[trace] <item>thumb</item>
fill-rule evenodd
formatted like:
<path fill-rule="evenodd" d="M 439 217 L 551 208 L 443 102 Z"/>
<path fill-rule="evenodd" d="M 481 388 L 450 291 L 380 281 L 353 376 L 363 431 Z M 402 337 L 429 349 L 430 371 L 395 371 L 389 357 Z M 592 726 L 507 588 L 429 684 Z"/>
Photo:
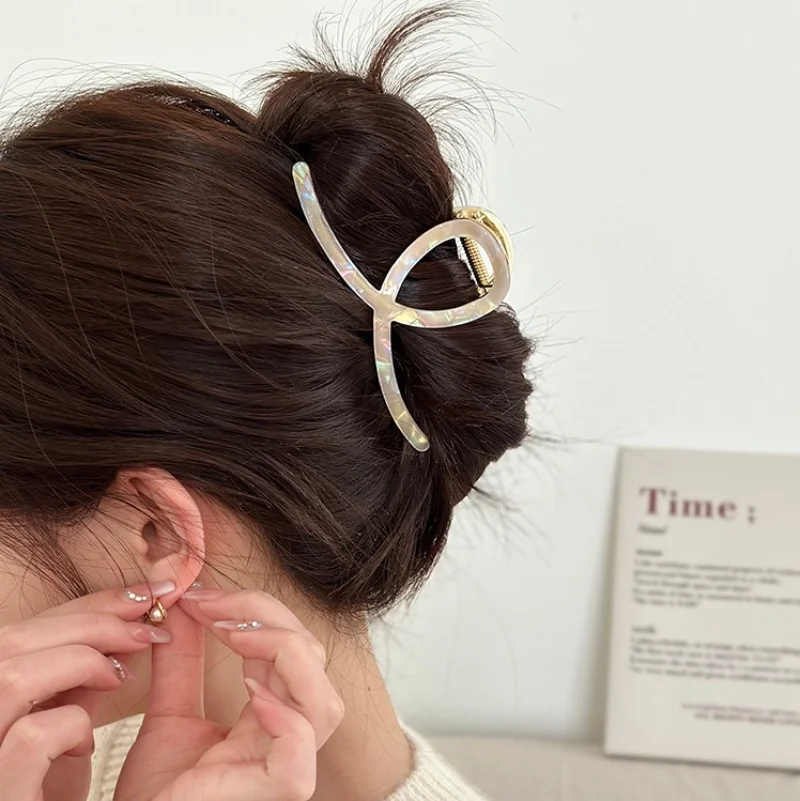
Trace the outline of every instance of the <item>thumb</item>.
<path fill-rule="evenodd" d="M 152 646 L 150 696 L 145 718 L 136 740 L 127 757 L 117 785 L 114 801 L 149 801 L 182 773 L 195 765 L 204 752 L 218 740 L 219 735 L 214 726 L 203 719 L 204 668 L 205 634 L 201 628 L 176 605 L 171 608 L 165 627 L 174 637 L 170 643 Z"/>
<path fill-rule="evenodd" d="M 145 720 L 160 717 L 185 717 L 204 718 L 205 631 L 176 604 L 172 606 L 164 626 L 172 635 L 172 641 L 164 645 L 155 645 L 152 649 L 152 664 L 150 698 Z"/>

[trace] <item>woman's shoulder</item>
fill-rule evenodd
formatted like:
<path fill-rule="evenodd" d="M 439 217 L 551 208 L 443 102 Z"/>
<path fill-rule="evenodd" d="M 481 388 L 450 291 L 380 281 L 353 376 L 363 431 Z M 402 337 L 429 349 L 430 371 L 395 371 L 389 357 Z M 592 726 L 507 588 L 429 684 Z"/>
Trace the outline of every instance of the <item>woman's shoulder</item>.
<path fill-rule="evenodd" d="M 468 784 L 433 748 L 423 737 L 412 730 L 405 728 L 406 733 L 414 749 L 414 769 L 404 783 L 386 801 L 486 801 L 482 795 Z M 128 751 L 135 741 L 142 719 L 141 715 L 121 720 L 116 723 L 97 729 L 95 733 L 95 751 L 93 757 L 93 781 L 88 801 L 112 801 L 116 784 Z"/>

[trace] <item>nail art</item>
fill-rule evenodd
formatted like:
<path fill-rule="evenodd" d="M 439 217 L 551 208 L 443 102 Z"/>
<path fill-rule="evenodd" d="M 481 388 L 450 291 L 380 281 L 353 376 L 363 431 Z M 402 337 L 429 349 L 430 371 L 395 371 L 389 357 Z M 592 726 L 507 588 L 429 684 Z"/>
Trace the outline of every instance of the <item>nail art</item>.
<path fill-rule="evenodd" d="M 172 592 L 177 588 L 173 581 L 168 580 L 164 581 L 156 582 L 150 585 L 143 584 L 130 588 L 123 589 L 123 594 L 126 599 L 135 603 L 142 603 L 150 601 L 154 597 L 163 596 Z"/>
<path fill-rule="evenodd" d="M 174 581 L 170 580 L 155 582 L 149 585 L 149 590 L 152 596 L 156 597 L 168 595 L 170 593 L 176 590 L 176 585 Z"/>
<path fill-rule="evenodd" d="M 247 621 L 225 620 L 213 622 L 213 626 L 224 630 L 244 632 L 254 631 L 262 628 L 263 624 L 255 620 Z"/>
<path fill-rule="evenodd" d="M 134 676 L 131 670 L 125 667 L 118 659 L 112 656 L 106 657 L 113 667 L 120 681 L 133 680 Z"/>

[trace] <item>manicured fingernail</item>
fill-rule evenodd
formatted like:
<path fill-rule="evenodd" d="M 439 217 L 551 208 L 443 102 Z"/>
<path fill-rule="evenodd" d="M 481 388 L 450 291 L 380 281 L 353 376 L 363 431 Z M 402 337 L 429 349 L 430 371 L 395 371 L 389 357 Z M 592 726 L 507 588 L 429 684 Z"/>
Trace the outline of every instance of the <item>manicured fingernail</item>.
<path fill-rule="evenodd" d="M 198 590 L 203 589 L 203 584 L 199 581 L 195 581 L 191 583 L 187 589 L 189 591 L 194 590 Z"/>
<path fill-rule="evenodd" d="M 256 680 L 248 677 L 243 680 L 251 697 L 256 697 L 264 701 L 272 703 L 280 703 L 280 700 L 266 687 Z"/>
<path fill-rule="evenodd" d="M 131 680 L 135 680 L 135 676 L 132 671 L 128 666 L 122 664 L 120 660 L 112 656 L 108 656 L 107 658 L 113 667 L 120 681 Z"/>
<path fill-rule="evenodd" d="M 173 592 L 176 590 L 176 585 L 174 581 L 166 580 L 165 581 L 155 582 L 148 586 L 153 597 L 161 597 Z"/>
<path fill-rule="evenodd" d="M 248 632 L 257 630 L 262 628 L 263 624 L 257 621 L 225 620 L 222 620 L 213 622 L 213 626 L 222 629 L 230 631 Z"/>
<path fill-rule="evenodd" d="M 149 584 L 141 584 L 131 588 L 126 588 L 123 592 L 124 597 L 128 600 L 135 603 L 142 603 L 151 601 L 153 597 L 157 597 L 166 595 L 172 592 L 177 588 L 173 581 L 166 580 Z"/>
<path fill-rule="evenodd" d="M 130 623 L 125 625 L 132 638 L 138 642 L 147 643 L 156 643 L 163 644 L 172 641 L 172 635 L 168 631 L 143 624 L 135 623 Z"/>
<path fill-rule="evenodd" d="M 183 595 L 183 599 L 194 601 L 209 601 L 216 600 L 223 597 L 226 593 L 222 590 L 216 589 L 193 589 L 191 586 Z"/>

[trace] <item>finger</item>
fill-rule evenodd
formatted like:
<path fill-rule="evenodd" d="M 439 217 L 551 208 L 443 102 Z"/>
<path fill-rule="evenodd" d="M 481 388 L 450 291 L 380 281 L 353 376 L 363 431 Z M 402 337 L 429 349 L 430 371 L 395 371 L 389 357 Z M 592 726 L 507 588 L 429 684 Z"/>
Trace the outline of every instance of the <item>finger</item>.
<path fill-rule="evenodd" d="M 36 801 L 42 797 L 42 788 L 53 761 L 62 755 L 87 756 L 93 749 L 93 733 L 91 721 L 86 711 L 77 706 L 64 706 L 24 716 L 8 732 L 0 747 L 0 775 L 2 779 L 2 797 L 19 801 Z"/>
<path fill-rule="evenodd" d="M 206 625 L 215 620 L 225 619 L 256 620 L 276 626 L 305 632 L 311 637 L 302 623 L 293 612 L 276 598 L 263 592 L 253 591 L 239 591 L 229 592 L 214 589 L 188 591 L 179 602 L 190 615 Z"/>
<path fill-rule="evenodd" d="M 223 626 L 225 618 L 236 618 L 235 622 L 228 620 L 234 629 L 242 628 L 248 630 L 244 624 L 248 622 L 257 629 L 263 624 L 293 631 L 308 641 L 309 645 L 316 653 L 322 664 L 326 664 L 326 655 L 324 647 L 303 625 L 299 619 L 283 604 L 273 597 L 261 592 L 250 591 L 228 592 L 217 590 L 196 590 L 186 594 L 180 604 L 192 617 L 219 637 L 218 627 Z M 268 673 L 253 676 L 264 683 Z M 226 643 L 229 647 L 231 642 L 226 639 Z"/>
<path fill-rule="evenodd" d="M 177 605 L 170 610 L 165 627 L 171 632 L 172 640 L 170 644 L 152 651 L 152 668 L 150 697 L 147 715 L 151 717 L 170 716 L 204 717 L 205 631 Z"/>
<path fill-rule="evenodd" d="M 112 614 L 97 612 L 83 612 L 66 616 L 50 617 L 38 616 L 0 629 L 0 661 L 16 656 L 71 644 L 83 644 L 105 653 L 133 653 L 144 649 L 150 645 L 170 641 L 169 633 L 140 622 L 127 622 Z"/>
<path fill-rule="evenodd" d="M 78 598 L 45 611 L 40 617 L 55 617 L 82 612 L 100 612 L 112 614 L 126 620 L 133 621 L 147 613 L 152 606 L 155 598 L 161 599 L 165 606 L 169 606 L 181 595 L 173 581 L 164 581 L 151 584 L 144 583 L 127 588 L 120 588 L 105 590 Z"/>
<path fill-rule="evenodd" d="M 257 629 L 246 623 L 241 630 L 214 626 L 213 631 L 233 650 L 245 658 L 245 676 L 263 683 L 285 703 L 303 715 L 311 724 L 315 732 L 318 749 L 322 746 L 341 722 L 344 712 L 344 705 L 325 671 L 323 649 L 298 631 L 262 626 Z M 272 670 L 267 671 L 266 679 L 254 665 L 255 660 L 271 663 Z M 217 621 L 223 624 L 236 626 L 236 621 Z"/>
<path fill-rule="evenodd" d="M 257 719 L 265 732 L 271 739 L 267 749 L 265 774 L 267 778 L 265 789 L 269 798 L 305 801 L 313 795 L 316 785 L 317 750 L 314 731 L 306 719 L 294 710 L 257 691 L 251 698 L 251 703 Z"/>
<path fill-rule="evenodd" d="M 247 737 L 236 736 L 240 723 L 234 728 L 226 741 L 209 750 L 198 763 L 196 769 L 186 776 L 193 791 L 192 801 L 290 801 L 308 801 L 315 791 L 317 761 L 315 735 L 308 721 L 299 713 L 284 704 L 266 688 L 260 687 L 251 693 L 250 707 L 258 729 Z M 225 782 L 218 781 L 224 769 Z M 252 728 L 249 719 L 246 727 Z"/>
<path fill-rule="evenodd" d="M 78 706 L 84 709 L 90 717 L 95 728 L 103 724 L 105 718 L 102 692 L 82 689 L 69 690 L 37 704 L 31 711 L 35 712 L 65 706 Z"/>
<path fill-rule="evenodd" d="M 0 742 L 5 737 L 11 727 L 22 717 L 28 714 L 36 703 L 58 693 L 77 688 L 106 691 L 118 689 L 124 678 L 116 667 L 98 651 L 84 645 L 67 645 L 5 660 L 0 665 Z"/>
<path fill-rule="evenodd" d="M 227 645 L 245 659 L 245 675 L 266 684 L 279 697 L 311 722 L 316 734 L 318 748 L 324 744 L 342 720 L 345 708 L 325 672 L 326 655 L 324 647 L 308 631 L 291 611 L 275 598 L 264 593 L 251 591 L 227 593 L 215 590 L 189 592 L 187 610 L 212 631 Z M 259 670 L 254 660 L 271 663 L 273 670 Z M 222 620 L 213 618 L 228 614 L 238 615 L 239 620 Z M 274 625 L 264 626 L 264 621 Z"/>

